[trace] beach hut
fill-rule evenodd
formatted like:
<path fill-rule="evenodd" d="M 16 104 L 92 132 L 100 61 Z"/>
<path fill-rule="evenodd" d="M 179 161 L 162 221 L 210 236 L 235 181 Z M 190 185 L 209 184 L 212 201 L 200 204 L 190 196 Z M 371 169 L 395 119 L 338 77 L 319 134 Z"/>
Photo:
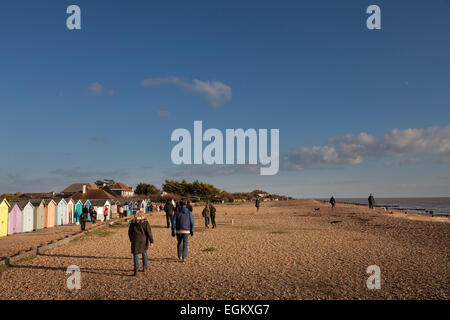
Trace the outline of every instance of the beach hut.
<path fill-rule="evenodd" d="M 110 217 L 112 218 L 116 218 L 118 215 L 118 204 L 119 204 L 118 200 L 113 200 L 109 201 L 111 202 L 111 208 Z"/>
<path fill-rule="evenodd" d="M 16 233 L 20 233 L 22 229 L 22 208 L 19 203 L 20 202 L 10 202 L 10 206 L 11 206 L 8 216 L 8 235 L 11 235 Z M 25 206 L 26 202 L 25 200 L 25 203 L 22 202 Z"/>
<path fill-rule="evenodd" d="M 66 200 L 62 198 L 55 201 L 57 203 L 55 209 L 55 225 L 57 226 L 66 224 L 67 204 Z"/>
<path fill-rule="evenodd" d="M 45 226 L 45 204 L 44 200 L 40 199 L 31 199 L 30 201 L 33 206 L 33 229 L 36 230 L 43 229 Z"/>
<path fill-rule="evenodd" d="M 151 206 L 151 201 L 149 198 L 146 202 L 146 210 L 144 211 L 149 212 L 150 212 Z"/>
<path fill-rule="evenodd" d="M 45 201 L 44 199 L 45 207 L 45 222 L 44 226 L 47 228 L 51 228 L 55 226 L 55 219 L 56 203 L 54 200 L 50 199 L 46 199 Z"/>
<path fill-rule="evenodd" d="M 74 205 L 74 215 L 76 210 L 78 213 L 78 215 L 81 215 L 82 211 L 83 204 L 81 200 L 78 200 Z"/>
<path fill-rule="evenodd" d="M 26 204 L 23 206 L 22 211 L 22 232 L 26 232 L 33 231 L 34 219 L 34 208 L 33 204 L 29 201 L 26 201 Z"/>
<path fill-rule="evenodd" d="M 96 212 L 97 212 L 97 220 L 100 221 L 104 221 L 104 212 L 105 208 L 108 208 L 108 214 L 107 219 L 108 221 L 111 217 L 110 213 L 111 211 L 111 204 L 109 200 L 103 199 L 99 199 L 97 200 L 93 200 L 92 199 L 91 204 Z"/>
<path fill-rule="evenodd" d="M 67 198 L 65 199 L 67 204 L 66 209 L 66 224 L 71 224 L 74 222 L 73 219 L 73 215 L 74 211 L 73 210 L 74 206 L 74 202 L 71 198 Z"/>
<path fill-rule="evenodd" d="M 127 216 L 130 216 L 134 214 L 134 209 L 135 211 L 134 205 L 135 207 L 135 201 L 131 200 L 128 203 L 128 211 Z"/>
<path fill-rule="evenodd" d="M 83 208 L 85 206 L 87 206 L 88 212 L 90 211 L 89 210 L 91 206 L 91 202 L 90 200 L 86 200 L 83 204 Z M 91 221 L 90 213 L 89 212 L 88 215 L 88 221 Z M 81 212 L 80 213 L 81 215 Z"/>
<path fill-rule="evenodd" d="M 10 205 L 8 201 L 6 199 L 2 199 L 4 200 L 0 203 L 0 237 L 7 236 L 8 232 L 8 213 L 10 209 Z"/>

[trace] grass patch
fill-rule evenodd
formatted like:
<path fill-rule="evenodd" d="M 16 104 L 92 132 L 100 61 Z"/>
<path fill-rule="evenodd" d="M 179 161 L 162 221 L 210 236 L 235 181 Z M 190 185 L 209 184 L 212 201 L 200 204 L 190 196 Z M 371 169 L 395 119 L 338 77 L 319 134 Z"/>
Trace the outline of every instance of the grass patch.
<path fill-rule="evenodd" d="M 110 231 L 100 230 L 96 230 L 89 233 L 103 237 L 106 237 L 114 233 Z"/>
<path fill-rule="evenodd" d="M 201 250 L 204 252 L 213 252 L 218 250 L 214 247 L 210 247 L 205 249 Z"/>
<path fill-rule="evenodd" d="M 0 273 L 8 270 L 9 268 L 9 266 L 7 265 L 1 265 L 0 268 Z"/>

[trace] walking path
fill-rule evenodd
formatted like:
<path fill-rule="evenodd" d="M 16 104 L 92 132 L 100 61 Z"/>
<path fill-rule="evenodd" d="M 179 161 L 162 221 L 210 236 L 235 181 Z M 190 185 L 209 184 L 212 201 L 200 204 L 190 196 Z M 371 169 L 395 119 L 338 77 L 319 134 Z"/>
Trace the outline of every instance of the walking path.
<path fill-rule="evenodd" d="M 97 230 L 29 260 L 19 262 L 0 272 L 0 299 L 253 299 L 449 299 L 450 277 L 448 255 L 449 226 L 448 222 L 418 221 L 394 217 L 380 211 L 349 205 L 338 205 L 333 211 L 325 204 L 310 200 L 262 203 L 258 215 L 252 203 L 217 206 L 217 229 L 205 229 L 199 207 L 194 208 L 196 225 L 194 237 L 190 237 L 188 261 L 182 264 L 176 260 L 176 241 L 165 227 L 165 214 L 153 212 L 149 219 L 156 243 L 149 251 L 149 270 L 132 278 L 133 263 L 127 232 L 127 223 L 123 222 Z M 381 290 L 370 290 L 366 288 L 367 268 L 371 265 L 378 265 L 381 270 Z M 81 290 L 68 290 L 66 268 L 75 264 L 81 268 Z"/>

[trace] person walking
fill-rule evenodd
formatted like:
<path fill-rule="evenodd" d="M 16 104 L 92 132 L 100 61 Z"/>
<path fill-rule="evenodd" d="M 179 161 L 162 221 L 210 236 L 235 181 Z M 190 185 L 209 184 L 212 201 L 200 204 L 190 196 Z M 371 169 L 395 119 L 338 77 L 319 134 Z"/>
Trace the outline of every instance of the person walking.
<path fill-rule="evenodd" d="M 171 201 L 169 200 L 167 200 L 165 206 L 164 205 L 164 210 L 166 214 L 166 218 L 167 228 L 170 228 L 170 225 L 173 224 L 172 222 L 174 214 L 174 207 Z"/>
<path fill-rule="evenodd" d="M 150 242 L 150 246 L 153 247 L 154 241 L 150 225 L 148 221 L 145 216 L 144 209 L 139 209 L 141 210 L 137 211 L 135 216 L 130 223 L 129 227 L 128 232 L 129 239 L 131 243 L 131 253 L 133 254 L 134 262 L 134 271 L 133 276 L 137 276 L 137 273 L 139 269 L 139 255 L 142 255 L 142 261 L 143 267 L 142 271 L 145 272 L 147 267 L 148 261 L 148 257 L 147 252 Z"/>
<path fill-rule="evenodd" d="M 368 198 L 369 208 L 372 209 L 373 209 L 375 202 L 374 196 L 371 194 L 373 193 L 371 193 Z"/>
<path fill-rule="evenodd" d="M 85 211 L 83 207 L 82 214 L 80 216 L 80 221 L 81 229 L 83 232 L 86 228 L 86 223 L 88 219 L 87 206 Z"/>
<path fill-rule="evenodd" d="M 194 221 L 192 213 L 185 207 L 182 201 L 180 201 L 180 210 L 176 211 L 173 218 L 172 231 L 172 236 L 177 238 L 177 253 L 178 259 L 185 263 L 188 255 L 188 247 L 189 233 L 192 237 L 194 234 Z"/>
<path fill-rule="evenodd" d="M 124 210 L 122 206 L 120 204 L 118 209 L 119 213 L 119 217 L 121 218 L 124 217 Z"/>
<path fill-rule="evenodd" d="M 209 202 L 207 200 L 205 207 L 202 212 L 202 215 L 205 219 L 205 227 L 208 228 L 209 228 L 209 224 L 211 215 L 210 206 Z"/>
<path fill-rule="evenodd" d="M 104 210 L 103 214 L 104 216 L 104 221 L 106 222 L 109 211 L 108 209 L 110 208 L 106 207 Z"/>
<path fill-rule="evenodd" d="M 193 214 L 193 209 L 192 204 L 191 206 L 189 199 L 186 204 L 186 208 Z"/>
<path fill-rule="evenodd" d="M 334 195 L 331 195 L 333 196 L 329 199 L 331 200 L 329 201 L 333 209 L 335 207 L 336 201 L 334 197 Z"/>
<path fill-rule="evenodd" d="M 91 222 L 94 224 L 96 224 L 96 218 L 97 214 L 93 207 L 91 206 L 89 209 L 89 213 L 91 217 Z"/>
<path fill-rule="evenodd" d="M 215 215 L 216 217 L 216 208 L 212 205 L 210 205 L 210 213 L 212 228 L 216 228 Z"/>
<path fill-rule="evenodd" d="M 260 206 L 260 201 L 258 197 L 255 202 L 255 206 L 257 210 L 258 213 Z"/>

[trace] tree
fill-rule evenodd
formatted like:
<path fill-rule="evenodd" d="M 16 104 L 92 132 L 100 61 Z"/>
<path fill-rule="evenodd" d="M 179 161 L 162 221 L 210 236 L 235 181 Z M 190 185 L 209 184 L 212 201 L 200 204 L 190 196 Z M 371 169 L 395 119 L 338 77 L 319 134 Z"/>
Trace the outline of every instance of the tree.
<path fill-rule="evenodd" d="M 160 190 L 153 185 L 149 184 L 140 183 L 136 186 L 135 190 L 135 194 L 140 195 L 158 195 L 160 194 Z"/>

